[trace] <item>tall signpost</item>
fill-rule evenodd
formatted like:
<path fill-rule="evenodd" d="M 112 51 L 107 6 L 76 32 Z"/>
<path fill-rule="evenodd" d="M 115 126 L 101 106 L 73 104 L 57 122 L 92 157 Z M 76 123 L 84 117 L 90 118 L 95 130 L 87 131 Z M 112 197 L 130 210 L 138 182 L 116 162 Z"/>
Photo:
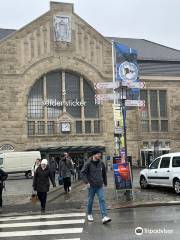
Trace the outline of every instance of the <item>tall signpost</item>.
<path fill-rule="evenodd" d="M 119 101 L 121 110 L 122 110 L 123 122 L 123 131 L 124 145 L 125 146 L 121 147 L 120 152 L 122 163 L 126 164 L 129 168 L 129 177 L 131 181 L 131 183 L 128 190 L 126 190 L 127 197 L 129 198 L 131 192 L 132 186 L 132 180 L 131 167 L 129 161 L 128 163 L 127 145 L 126 124 L 126 108 L 127 92 L 127 88 L 132 86 L 137 88 L 140 84 L 138 80 L 138 68 L 136 60 L 137 60 L 137 54 L 136 50 L 129 48 L 126 46 L 119 43 L 111 43 L 113 44 L 116 51 L 116 57 L 115 55 L 116 62 L 115 66 L 116 72 L 116 81 L 120 82 L 120 87 L 116 89 L 120 94 L 120 98 L 121 97 Z"/>
<path fill-rule="evenodd" d="M 99 102 L 110 100 L 114 101 L 113 102 L 114 122 L 114 148 L 115 152 L 113 162 L 114 175 L 116 191 L 116 197 L 117 195 L 117 190 L 126 190 L 127 198 L 132 189 L 132 179 L 130 163 L 128 161 L 127 145 L 126 124 L 126 111 L 127 107 L 144 107 L 146 102 L 139 99 L 139 89 L 145 88 L 145 83 L 139 81 L 138 75 L 137 56 L 137 51 L 119 43 L 112 42 L 112 64 L 113 80 L 112 82 L 96 83 L 94 85 L 95 89 L 99 89 L 104 90 L 109 89 L 113 89 L 113 93 L 104 94 L 96 94 L 95 97 L 96 101 Z M 130 99 L 128 95 L 128 91 L 131 91 L 132 99 Z"/>

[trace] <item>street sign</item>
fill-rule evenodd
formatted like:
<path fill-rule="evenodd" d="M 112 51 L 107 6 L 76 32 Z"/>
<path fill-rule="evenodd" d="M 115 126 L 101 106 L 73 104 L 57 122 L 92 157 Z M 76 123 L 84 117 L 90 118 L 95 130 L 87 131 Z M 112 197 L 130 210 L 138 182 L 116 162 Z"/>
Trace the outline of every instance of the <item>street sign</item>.
<path fill-rule="evenodd" d="M 96 94 L 95 97 L 95 99 L 100 101 L 109 100 L 114 100 L 114 99 L 118 100 L 120 97 L 119 95 L 115 94 Z M 145 105 L 145 101 L 143 100 L 125 100 L 125 106 L 130 106 L 134 107 L 132 106 L 144 107 Z M 118 110 L 120 106 L 118 105 L 120 104 L 115 104 L 114 107 L 116 107 Z"/>
<path fill-rule="evenodd" d="M 117 72 L 116 76 L 118 80 L 127 81 L 136 81 L 138 77 L 138 69 L 137 65 L 133 62 L 130 62 L 126 61 L 120 64 L 116 64 L 116 74 Z"/>
<path fill-rule="evenodd" d="M 94 83 L 94 88 L 97 89 L 113 89 L 119 87 L 120 83 L 121 82 L 103 82 L 99 83 Z"/>
<path fill-rule="evenodd" d="M 94 88 L 97 89 L 114 89 L 120 87 L 121 85 L 125 87 L 126 86 L 129 88 L 137 88 L 141 89 L 145 88 L 145 82 L 139 82 L 125 81 L 119 82 L 121 81 L 117 81 L 115 82 L 108 82 L 94 83 Z"/>
<path fill-rule="evenodd" d="M 143 100 L 126 100 L 125 102 L 125 106 L 136 106 L 141 107 L 145 106 L 145 101 Z"/>
<path fill-rule="evenodd" d="M 131 107 L 136 106 L 141 107 L 145 107 L 145 100 L 125 100 L 125 106 L 130 106 L 128 107 L 133 106 Z M 120 109 L 120 104 L 113 104 L 113 106 L 116 110 Z"/>
<path fill-rule="evenodd" d="M 129 88 L 137 88 L 141 89 L 145 88 L 145 82 L 133 82 L 129 81 L 125 83 L 122 84 L 125 85 Z"/>
<path fill-rule="evenodd" d="M 95 99 L 103 101 L 101 100 L 112 100 L 117 99 L 115 100 L 119 99 L 120 96 L 116 94 L 96 94 L 95 97 Z"/>
<path fill-rule="evenodd" d="M 123 129 L 120 127 L 115 127 L 114 129 L 114 133 L 117 134 L 122 134 L 123 133 Z"/>

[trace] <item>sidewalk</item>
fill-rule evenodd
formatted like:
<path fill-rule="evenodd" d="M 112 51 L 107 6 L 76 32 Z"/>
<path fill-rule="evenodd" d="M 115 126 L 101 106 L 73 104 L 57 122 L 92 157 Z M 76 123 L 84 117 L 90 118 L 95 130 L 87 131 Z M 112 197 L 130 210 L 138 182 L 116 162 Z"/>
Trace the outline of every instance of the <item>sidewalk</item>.
<path fill-rule="evenodd" d="M 107 208 L 109 209 L 130 208 L 135 207 L 154 206 L 175 205 L 180 204 L 180 196 L 176 195 L 173 191 L 173 189 L 165 188 L 153 188 L 142 190 L 139 185 L 139 175 L 140 169 L 133 169 L 133 185 L 132 198 L 130 199 L 127 198 L 126 191 L 118 191 L 118 198 L 117 198 L 114 185 L 113 171 L 108 171 L 107 175 L 108 179 L 108 185 L 105 189 L 106 201 Z M 66 195 L 64 193 L 63 187 L 59 185 L 56 189 L 52 189 L 48 195 L 47 210 L 50 211 L 59 211 L 63 209 L 67 211 L 72 209 L 75 210 L 79 209 L 80 210 L 85 211 L 87 202 L 87 190 L 84 184 L 80 181 L 72 182 L 72 190 L 70 194 Z M 15 197 L 16 201 L 12 204 L 10 200 L 8 205 L 4 205 L 3 209 L 3 213 L 14 212 L 23 212 L 27 211 L 34 212 L 40 210 L 39 204 L 33 205 L 30 201 L 29 196 L 24 197 L 19 195 L 19 203 Z M 99 211 L 99 206 L 97 198 L 95 198 L 94 209 Z M 20 197 L 22 198 L 20 202 Z"/>
<path fill-rule="evenodd" d="M 139 169 L 133 169 L 133 186 L 132 195 L 131 199 L 127 196 L 125 191 L 118 191 L 118 200 L 115 195 L 115 190 L 113 176 L 113 172 L 108 171 L 108 186 L 106 194 L 107 202 L 109 208 L 119 208 L 134 207 L 155 206 L 171 205 L 180 204 L 180 196 L 176 195 L 173 190 L 174 189 L 164 188 L 157 188 L 153 187 L 149 189 L 141 189 L 139 183 L 139 174 L 141 170 Z"/>
<path fill-rule="evenodd" d="M 117 197 L 114 184 L 113 171 L 108 171 L 107 175 L 108 179 L 108 185 L 105 189 L 106 200 L 107 208 L 110 209 L 126 208 L 135 207 L 152 206 L 156 206 L 171 205 L 180 204 L 180 196 L 176 195 L 173 191 L 173 189 L 163 188 L 156 188 L 146 189 L 142 190 L 139 185 L 139 177 L 140 169 L 133 169 L 133 183 L 132 198 L 127 198 L 126 191 L 118 191 L 118 199 Z M 78 185 L 77 189 L 73 189 L 73 190 L 68 198 L 61 197 L 56 199 L 55 202 L 60 204 L 67 203 L 71 206 L 76 203 L 79 207 L 83 209 L 86 207 L 87 199 L 87 189 L 85 189 L 84 185 Z M 94 207 L 95 209 L 99 209 L 99 206 L 97 198 L 95 198 Z"/>

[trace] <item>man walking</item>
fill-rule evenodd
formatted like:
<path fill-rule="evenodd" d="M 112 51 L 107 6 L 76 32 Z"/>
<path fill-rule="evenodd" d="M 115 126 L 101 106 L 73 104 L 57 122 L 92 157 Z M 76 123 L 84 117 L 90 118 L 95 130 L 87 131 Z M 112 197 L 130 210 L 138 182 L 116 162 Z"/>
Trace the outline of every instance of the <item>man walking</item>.
<path fill-rule="evenodd" d="M 99 204 L 102 217 L 102 223 L 105 224 L 109 222 L 111 222 L 111 220 L 107 215 L 107 210 L 105 204 L 105 199 L 103 185 L 104 183 L 104 186 L 107 186 L 107 179 L 105 166 L 103 162 L 101 160 L 101 152 L 97 150 L 92 153 L 92 157 L 89 161 L 85 163 L 81 172 L 82 176 L 82 179 L 86 185 L 88 190 L 88 202 L 87 206 L 88 216 L 88 221 L 93 221 L 92 210 L 95 194 L 97 194 L 99 200 Z"/>
<path fill-rule="evenodd" d="M 64 155 L 63 159 L 59 162 L 59 176 L 63 178 L 64 189 L 65 193 L 69 193 L 71 190 L 71 173 L 75 172 L 74 171 L 73 163 L 71 158 L 70 158 L 68 153 L 65 152 Z"/>
<path fill-rule="evenodd" d="M 58 165 L 54 157 L 52 157 L 49 161 L 49 167 L 52 175 L 53 181 L 54 183 L 55 181 L 56 170 L 58 170 Z"/>

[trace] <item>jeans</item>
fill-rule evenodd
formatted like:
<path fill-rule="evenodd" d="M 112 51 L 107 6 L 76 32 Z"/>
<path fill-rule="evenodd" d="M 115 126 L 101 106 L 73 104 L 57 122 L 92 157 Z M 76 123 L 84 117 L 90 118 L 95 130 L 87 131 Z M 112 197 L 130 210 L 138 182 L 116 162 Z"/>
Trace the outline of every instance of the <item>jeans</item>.
<path fill-rule="evenodd" d="M 47 196 L 47 192 L 37 192 L 37 195 L 40 201 L 41 205 L 41 209 L 44 210 L 45 210 Z"/>
<path fill-rule="evenodd" d="M 99 201 L 99 205 L 102 217 L 102 218 L 106 216 L 107 216 L 107 210 L 105 204 L 105 200 L 104 191 L 103 187 L 90 187 L 88 190 L 88 202 L 87 207 L 88 215 L 91 215 L 92 213 L 93 202 L 94 200 L 95 194 L 97 194 Z"/>

